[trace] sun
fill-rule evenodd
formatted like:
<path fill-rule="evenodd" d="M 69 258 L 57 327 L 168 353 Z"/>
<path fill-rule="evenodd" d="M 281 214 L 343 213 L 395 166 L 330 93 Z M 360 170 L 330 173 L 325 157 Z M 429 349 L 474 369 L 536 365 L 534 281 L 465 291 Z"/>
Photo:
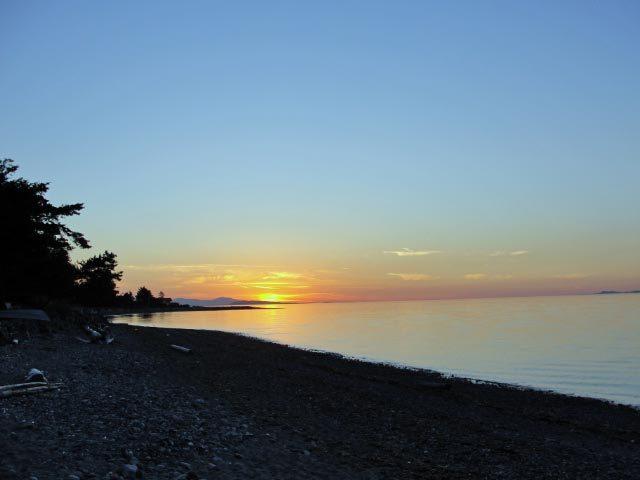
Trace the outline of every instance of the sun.
<path fill-rule="evenodd" d="M 259 295 L 259 299 L 260 301 L 269 302 L 281 302 L 283 299 L 283 295 L 271 293 L 264 293 L 266 294 L 261 294 Z"/>

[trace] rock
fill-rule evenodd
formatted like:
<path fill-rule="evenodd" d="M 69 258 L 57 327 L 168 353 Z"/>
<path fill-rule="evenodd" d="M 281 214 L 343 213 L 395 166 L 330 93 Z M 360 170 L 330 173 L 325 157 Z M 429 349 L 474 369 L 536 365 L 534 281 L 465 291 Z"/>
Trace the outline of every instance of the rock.
<path fill-rule="evenodd" d="M 199 476 L 194 472 L 193 471 L 189 471 L 189 472 L 182 474 L 175 478 L 175 480 L 199 480 Z"/>
<path fill-rule="evenodd" d="M 132 464 L 124 464 L 122 468 L 124 478 L 131 479 L 139 478 L 138 473 L 139 475 L 139 470 L 137 466 Z"/>
<path fill-rule="evenodd" d="M 34 368 L 30 369 L 26 377 L 25 376 L 25 381 L 30 382 L 47 382 L 44 372 L 38 369 Z"/>

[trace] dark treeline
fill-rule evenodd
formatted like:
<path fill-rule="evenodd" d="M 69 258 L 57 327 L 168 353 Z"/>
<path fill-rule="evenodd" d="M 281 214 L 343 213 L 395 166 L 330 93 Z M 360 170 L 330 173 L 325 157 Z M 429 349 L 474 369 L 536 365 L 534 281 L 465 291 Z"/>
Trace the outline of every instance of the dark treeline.
<path fill-rule="evenodd" d="M 67 218 L 81 214 L 83 203 L 53 205 L 45 196 L 49 188 L 47 183 L 31 182 L 14 175 L 18 168 L 11 159 L 2 159 L 0 163 L 0 305 L 9 302 L 35 306 L 44 306 L 53 300 L 95 307 L 158 307 L 174 305 L 161 291 L 157 298 L 147 287 L 141 287 L 134 296 L 130 291 L 121 295 L 115 287 L 124 272 L 118 270 L 117 258 L 114 253 L 107 251 L 77 263 L 71 262 L 70 253 L 74 248 L 89 249 L 90 244 L 83 234 L 73 230 L 64 223 Z"/>

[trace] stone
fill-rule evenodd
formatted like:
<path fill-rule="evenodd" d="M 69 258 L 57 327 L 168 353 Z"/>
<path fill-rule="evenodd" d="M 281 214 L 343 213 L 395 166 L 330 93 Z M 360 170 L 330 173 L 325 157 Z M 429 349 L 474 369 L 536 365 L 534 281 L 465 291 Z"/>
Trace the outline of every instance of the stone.
<path fill-rule="evenodd" d="M 30 382 L 47 382 L 44 372 L 38 369 L 34 368 L 30 369 L 26 377 L 25 376 L 25 381 Z"/>
<path fill-rule="evenodd" d="M 139 470 L 137 466 L 133 464 L 124 464 L 122 468 L 123 473 L 124 477 L 130 479 L 134 479 L 137 477 Z"/>
<path fill-rule="evenodd" d="M 199 480 L 199 476 L 194 472 L 190 471 L 188 472 L 180 475 L 175 478 L 175 480 Z"/>

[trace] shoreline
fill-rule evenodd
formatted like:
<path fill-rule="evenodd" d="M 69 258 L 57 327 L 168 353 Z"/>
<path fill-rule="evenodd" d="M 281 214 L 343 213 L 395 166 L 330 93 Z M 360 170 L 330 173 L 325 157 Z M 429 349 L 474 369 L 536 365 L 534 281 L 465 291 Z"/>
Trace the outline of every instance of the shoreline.
<path fill-rule="evenodd" d="M 632 408 L 640 411 L 640 404 L 626 403 L 608 398 L 584 395 L 568 391 L 564 392 L 542 387 L 525 384 L 513 383 L 486 378 L 467 376 L 463 373 L 459 373 L 425 367 L 415 366 L 387 360 L 377 359 L 372 357 L 351 355 L 333 351 L 282 343 L 267 338 L 263 338 L 240 332 L 199 328 L 166 327 L 147 324 L 130 324 L 124 321 L 113 324 L 124 325 L 139 328 L 152 328 L 174 330 L 183 330 L 197 332 L 218 332 L 241 336 L 248 339 L 289 348 L 301 351 L 335 356 L 346 361 L 351 360 L 405 370 L 435 374 L 447 378 L 457 379 L 474 383 L 479 383 L 520 390 L 526 390 L 570 397 L 590 399 Z M 108 315 L 107 319 L 111 323 L 118 317 L 125 319 L 136 312 L 129 314 Z"/>
<path fill-rule="evenodd" d="M 88 309 L 90 310 L 94 310 L 99 314 L 109 318 L 139 314 L 165 313 L 172 312 L 206 311 L 239 310 L 250 310 L 264 308 L 259 306 L 245 305 L 239 305 L 235 306 L 213 306 L 209 307 L 193 306 L 169 307 L 151 307 L 129 308 L 108 308 Z"/>
<path fill-rule="evenodd" d="M 288 344 L 281 343 L 271 340 L 239 332 L 231 332 L 222 330 L 208 329 L 180 328 L 159 327 L 152 325 L 141 325 L 119 322 L 114 325 L 124 325 L 135 328 L 151 328 L 163 330 L 189 331 L 202 333 L 211 332 L 230 334 L 276 346 L 280 346 L 299 351 L 335 357 L 340 360 L 364 363 L 406 371 L 415 372 L 416 374 L 437 375 L 445 379 L 458 380 L 474 384 L 481 384 L 494 386 L 500 388 L 534 392 L 580 399 L 594 400 L 617 406 L 628 407 L 640 411 L 640 405 L 618 402 L 607 398 L 586 396 L 575 393 L 568 393 L 521 384 L 504 382 L 494 380 L 472 377 L 429 368 L 412 366 L 390 361 L 379 360 L 364 356 L 353 356 L 327 350 L 309 348 Z M 126 317 L 132 313 L 108 317 L 109 321 L 118 316 Z"/>
<path fill-rule="evenodd" d="M 59 392 L 0 400 L 0 446 L 5 454 L 0 469 L 1 478 L 85 478 L 120 478 L 129 453 L 135 456 L 144 478 L 175 479 L 191 470 L 193 478 L 479 478 L 637 478 L 640 474 L 640 412 L 633 407 L 594 399 L 446 376 L 427 370 L 417 370 L 353 359 L 336 354 L 304 350 L 233 333 L 110 324 L 116 339 L 112 345 L 79 343 L 71 331 L 27 338 L 18 345 L 0 346 L 0 384 L 20 381 L 28 367 L 44 368 L 50 380 L 64 383 Z M 170 349 L 170 343 L 191 347 L 191 355 Z"/>

